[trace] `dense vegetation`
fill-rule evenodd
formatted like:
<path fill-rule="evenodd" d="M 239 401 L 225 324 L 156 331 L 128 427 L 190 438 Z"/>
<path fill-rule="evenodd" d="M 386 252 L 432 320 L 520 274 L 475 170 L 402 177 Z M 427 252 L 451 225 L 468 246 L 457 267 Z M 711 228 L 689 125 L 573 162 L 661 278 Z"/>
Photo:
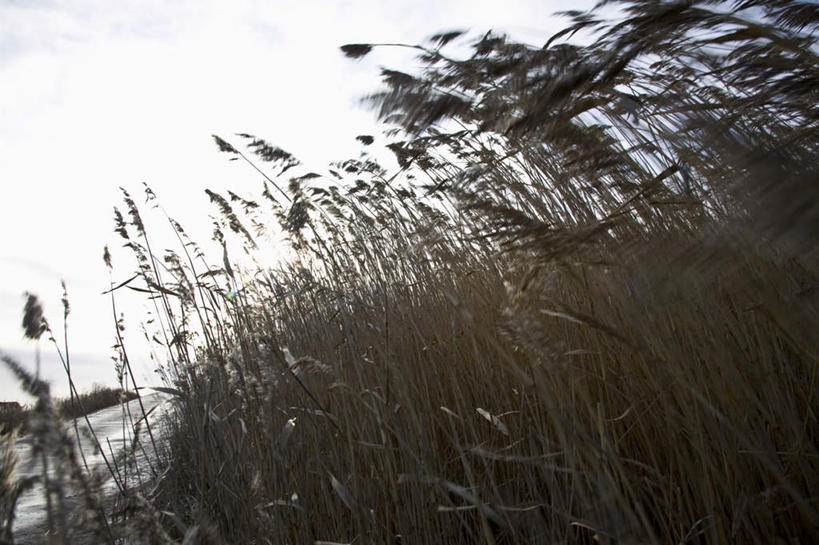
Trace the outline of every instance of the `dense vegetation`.
<path fill-rule="evenodd" d="M 135 399 L 136 393 L 129 391 L 124 391 L 120 388 L 112 388 L 99 385 L 95 385 L 92 389 L 77 396 L 56 400 L 55 404 L 58 412 L 64 419 L 79 418 L 111 406 L 117 405 L 122 402 Z M 0 413 L 0 433 L 8 432 L 15 428 L 21 428 L 25 426 L 28 414 L 28 410 L 20 406 L 20 410 L 11 409 Z"/>
<path fill-rule="evenodd" d="M 57 409 L 64 419 L 78 418 L 118 404 L 132 400 L 136 398 L 136 393 L 132 391 L 124 391 L 120 388 L 115 388 L 96 385 L 90 391 L 79 394 L 75 399 L 69 398 L 57 400 Z"/>
<path fill-rule="evenodd" d="M 490 33 L 474 38 L 450 31 L 413 46 L 424 69 L 412 74 L 383 69 L 384 88 L 365 100 L 388 126 L 386 147 L 398 158 L 397 172 L 382 168 L 377 150 L 330 166 L 325 175 L 305 169 L 291 154 L 254 136 L 214 137 L 221 151 L 266 173 L 260 199 L 207 191 L 220 213 L 213 237 L 222 250 L 211 260 L 174 220 L 169 220 L 181 243 L 179 253 L 156 254 L 151 247 L 146 213 L 126 191 L 125 214 L 115 211 L 116 230 L 138 259 L 131 285 L 148 291 L 157 311 L 155 340 L 167 350 L 166 378 L 177 399 L 169 421 L 167 469 L 131 529 L 159 542 L 179 538 L 210 543 L 811 543 L 819 539 L 819 445 L 816 380 L 819 351 L 819 267 L 815 242 L 819 233 L 817 5 L 789 0 L 681 1 L 621 0 L 608 21 L 597 12 L 570 12 L 568 29 L 536 48 Z M 247 265 L 256 252 L 282 231 L 288 235 L 287 259 L 275 270 Z M 341 50 L 352 59 L 371 54 L 378 44 L 349 44 Z M 156 195 L 146 187 L 146 203 L 160 212 Z M 363 150 L 376 147 L 374 136 L 360 135 Z M 566 43 L 575 34 L 590 46 Z"/>

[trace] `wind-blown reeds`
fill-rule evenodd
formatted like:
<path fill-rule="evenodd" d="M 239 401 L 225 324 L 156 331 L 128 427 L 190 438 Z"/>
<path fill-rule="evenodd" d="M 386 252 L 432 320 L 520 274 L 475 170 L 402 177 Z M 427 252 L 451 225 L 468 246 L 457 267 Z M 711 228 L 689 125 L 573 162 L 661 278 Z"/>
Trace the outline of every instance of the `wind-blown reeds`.
<path fill-rule="evenodd" d="M 422 69 L 412 74 L 384 69 L 384 88 L 366 99 L 386 124 L 399 169 L 391 174 L 371 155 L 332 164 L 326 174 L 298 173 L 299 162 L 288 153 L 251 135 L 240 135 L 243 145 L 215 136 L 218 147 L 264 174 L 262 200 L 207 192 L 221 213 L 213 232 L 220 251 L 210 261 L 171 219 L 185 255 L 157 259 L 135 201 L 124 193 L 128 219 L 116 211 L 116 230 L 137 257 L 137 289 L 147 291 L 161 326 L 154 341 L 167 351 L 167 386 L 177 393 L 168 443 L 170 465 L 151 500 L 169 533 L 212 542 L 277 543 L 730 543 L 812 542 L 819 537 L 816 395 L 819 314 L 816 217 L 817 99 L 816 10 L 803 2 L 622 1 L 615 21 L 592 13 L 569 12 L 570 27 L 536 48 L 490 33 L 476 38 L 467 57 L 450 56 L 446 49 L 469 35 L 448 31 L 416 45 Z M 268 233 L 289 236 L 288 258 L 273 270 L 246 265 Z M 399 44 L 343 45 L 342 53 L 356 59 Z M 593 37 L 586 46 L 564 41 L 579 32 Z"/>

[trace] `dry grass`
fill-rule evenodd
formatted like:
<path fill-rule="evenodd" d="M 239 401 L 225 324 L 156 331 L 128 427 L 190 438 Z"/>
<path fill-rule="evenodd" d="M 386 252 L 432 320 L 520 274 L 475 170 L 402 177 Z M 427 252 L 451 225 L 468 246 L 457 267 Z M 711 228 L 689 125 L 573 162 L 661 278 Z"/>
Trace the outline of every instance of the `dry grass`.
<path fill-rule="evenodd" d="M 130 223 L 119 216 L 118 230 L 136 252 L 146 287 L 164 307 L 170 381 L 182 400 L 173 414 L 170 467 L 153 502 L 179 518 L 210 542 L 277 543 L 593 543 L 812 543 L 819 535 L 816 399 L 819 310 L 817 294 L 816 101 L 815 11 L 794 2 L 760 6 L 704 3 L 622 2 L 624 19 L 611 24 L 573 13 L 575 28 L 596 29 L 595 46 L 532 48 L 489 34 L 475 43 L 470 59 L 448 58 L 442 48 L 458 35 L 444 34 L 416 47 L 426 69 L 413 75 L 384 70 L 385 89 L 367 99 L 393 128 L 391 148 L 403 168 L 390 175 L 370 156 L 331 165 L 328 177 L 289 170 L 299 165 L 288 153 L 247 134 L 249 151 L 216 136 L 220 150 L 254 165 L 253 156 L 290 177 L 289 187 L 267 176 L 262 202 L 208 192 L 223 216 L 213 238 L 224 250 L 212 267 L 173 221 L 188 255 L 154 259 L 137 206 L 126 193 Z M 252 256 L 273 215 L 290 238 L 297 259 L 275 271 L 240 268 L 229 258 L 238 243 Z M 372 53 L 375 43 L 342 47 L 351 58 Z"/>
<path fill-rule="evenodd" d="M 74 399 L 61 399 L 56 402 L 57 409 L 63 418 L 67 419 L 78 418 L 93 413 L 102 409 L 125 403 L 137 398 L 136 393 L 132 391 L 125 391 L 120 388 L 114 388 L 95 385 L 90 391 L 80 394 Z"/>
<path fill-rule="evenodd" d="M 182 400 L 173 414 L 169 467 L 153 503 L 184 522 L 177 527 L 215 543 L 478 543 L 810 543 L 819 537 L 816 365 L 819 352 L 816 235 L 816 97 L 815 11 L 793 2 L 748 6 L 702 2 L 667 4 L 622 1 L 623 19 L 610 24 L 573 13 L 574 25 L 597 33 L 596 45 L 531 48 L 488 33 L 474 44 L 472 58 L 448 58 L 443 49 L 457 34 L 440 35 L 416 47 L 425 70 L 413 75 L 384 70 L 385 89 L 367 99 L 394 128 L 390 145 L 402 169 L 390 175 L 370 156 L 331 165 L 328 176 L 292 173 L 299 163 L 284 151 L 247 134 L 247 150 L 216 136 L 220 150 L 254 165 L 252 156 L 291 178 L 287 190 L 270 175 L 260 202 L 207 192 L 223 216 L 213 238 L 224 249 L 213 267 L 173 220 L 187 254 L 158 262 L 150 250 L 139 210 L 127 193 L 128 222 L 118 213 L 118 230 L 136 253 L 145 285 L 164 309 L 170 381 Z M 297 259 L 275 271 L 240 268 L 229 258 L 238 243 L 252 256 L 273 215 L 290 239 Z M 351 58 L 371 54 L 377 44 L 354 44 L 341 49 Z"/>
<path fill-rule="evenodd" d="M 469 58 L 450 58 L 445 51 L 458 33 L 444 33 L 416 46 L 423 69 L 414 75 L 384 69 L 385 89 L 367 99 L 385 121 L 401 170 L 390 174 L 370 155 L 331 165 L 326 176 L 304 170 L 290 154 L 251 135 L 240 135 L 244 146 L 216 136 L 220 151 L 270 172 L 259 201 L 207 192 L 222 214 L 213 235 L 221 250 L 211 262 L 171 219 L 182 253 L 155 255 L 138 205 L 125 191 L 125 215 L 115 212 L 116 230 L 137 258 L 137 275 L 125 284 L 149 292 L 167 359 L 166 378 L 178 400 L 171 414 L 168 469 L 158 483 L 147 525 L 155 538 L 216 543 L 811 543 L 819 539 L 819 463 L 816 385 L 819 319 L 817 240 L 817 61 L 814 35 L 819 19 L 815 7 L 797 2 L 660 2 L 619 1 L 621 20 L 598 22 L 596 14 L 571 13 L 572 26 L 544 48 L 532 48 L 489 33 L 475 42 Z M 237 246 L 252 257 L 267 235 L 282 231 L 290 240 L 293 258 L 276 270 L 238 266 Z M 594 46 L 570 46 L 559 41 L 576 29 L 595 33 Z M 374 53 L 378 44 L 351 44 L 341 50 L 352 58 Z M 146 187 L 147 201 L 159 211 L 155 194 Z"/>

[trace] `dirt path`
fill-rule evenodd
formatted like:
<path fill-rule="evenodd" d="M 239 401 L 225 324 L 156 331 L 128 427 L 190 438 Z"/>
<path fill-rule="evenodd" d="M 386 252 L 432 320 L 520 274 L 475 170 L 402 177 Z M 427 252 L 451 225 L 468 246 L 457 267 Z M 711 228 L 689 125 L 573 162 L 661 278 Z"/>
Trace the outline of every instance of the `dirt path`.
<path fill-rule="evenodd" d="M 38 483 L 21 495 L 17 505 L 16 518 L 13 528 L 14 542 L 19 545 L 46 543 L 47 520 L 43 484 Z M 89 415 L 90 422 L 110 462 L 112 449 L 115 457 L 127 446 L 131 446 L 133 439 L 132 432 L 127 428 L 123 438 L 122 411 L 121 406 L 114 406 Z M 85 420 L 81 418 L 78 422 L 81 437 L 80 441 L 90 470 L 106 474 L 107 478 L 104 482 L 103 489 L 106 498 L 113 496 L 117 491 L 117 484 L 107 471 L 105 460 L 96 448 L 90 436 Z M 137 474 L 132 469 L 127 477 L 129 488 L 151 477 L 147 472 L 150 466 L 149 462 L 155 455 L 144 425 L 140 429 L 140 438 L 144 447 L 137 452 Z M 30 436 L 19 439 L 15 449 L 19 457 L 18 474 L 21 478 L 42 474 L 42 467 L 39 459 L 32 459 L 31 452 L 32 448 Z M 167 396 L 162 394 L 151 394 L 142 397 L 146 412 L 152 411 L 149 416 L 149 422 L 157 422 L 159 416 L 167 406 Z M 135 419 L 141 414 L 138 401 L 134 400 L 127 405 Z M 158 430 L 153 428 L 154 436 L 158 439 Z M 71 435 L 76 439 L 72 428 Z"/>

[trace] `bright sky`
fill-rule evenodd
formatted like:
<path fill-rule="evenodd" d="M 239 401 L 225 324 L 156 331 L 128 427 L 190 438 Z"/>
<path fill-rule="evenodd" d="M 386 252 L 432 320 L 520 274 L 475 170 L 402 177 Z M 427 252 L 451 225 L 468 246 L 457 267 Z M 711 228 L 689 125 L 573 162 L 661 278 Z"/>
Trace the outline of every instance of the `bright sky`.
<path fill-rule="evenodd" d="M 210 134 L 253 133 L 287 150 L 317 169 L 332 161 L 356 156 L 360 148 L 354 139 L 357 134 L 378 134 L 372 114 L 358 106 L 358 98 L 378 87 L 378 66 L 413 66 L 405 51 L 377 50 L 359 63 L 344 58 L 337 47 L 348 42 L 417 42 L 439 31 L 468 28 L 477 33 L 492 29 L 536 45 L 566 24 L 552 15 L 556 10 L 589 8 L 592 1 L 536 0 L 318 1 L 96 0 L 0 0 L 0 295 L 0 347 L 33 370 L 34 346 L 22 338 L 21 322 L 24 290 L 39 295 L 53 329 L 62 331 L 61 278 L 67 282 L 72 311 L 69 320 L 69 341 L 76 384 L 83 390 L 94 382 L 113 384 L 116 376 L 109 360 L 114 331 L 109 299 L 101 294 L 110 280 L 101 258 L 104 244 L 120 245 L 112 230 L 112 207 L 121 204 L 117 187 L 124 186 L 142 203 L 141 182 L 150 184 L 166 209 L 190 231 L 208 238 L 210 206 L 204 188 L 248 194 L 259 191 L 259 176 L 216 150 Z M 52 356 L 44 356 L 43 376 L 51 380 L 58 394 L 67 394 L 65 382 Z M 0 400 L 17 398 L 20 391 L 8 370 L 0 369 Z M 140 378 L 146 384 L 159 384 L 144 355 L 131 354 L 141 365 Z M 133 262 L 115 263 L 115 281 L 129 278 Z M 124 308 L 131 315 L 140 309 Z"/>

